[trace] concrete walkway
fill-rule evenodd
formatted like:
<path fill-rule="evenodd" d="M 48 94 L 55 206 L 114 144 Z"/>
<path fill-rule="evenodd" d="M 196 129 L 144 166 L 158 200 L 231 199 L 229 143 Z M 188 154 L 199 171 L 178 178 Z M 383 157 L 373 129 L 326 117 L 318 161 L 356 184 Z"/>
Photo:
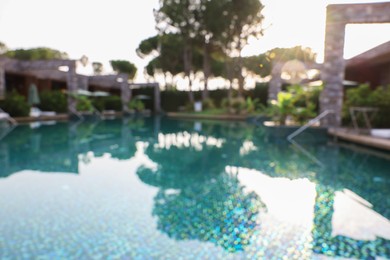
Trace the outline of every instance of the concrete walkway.
<path fill-rule="evenodd" d="M 368 135 L 364 135 L 356 133 L 356 131 L 350 129 L 340 128 L 331 128 L 327 130 L 329 134 L 338 138 L 355 143 L 371 147 L 390 151 L 390 139 L 375 137 Z"/>

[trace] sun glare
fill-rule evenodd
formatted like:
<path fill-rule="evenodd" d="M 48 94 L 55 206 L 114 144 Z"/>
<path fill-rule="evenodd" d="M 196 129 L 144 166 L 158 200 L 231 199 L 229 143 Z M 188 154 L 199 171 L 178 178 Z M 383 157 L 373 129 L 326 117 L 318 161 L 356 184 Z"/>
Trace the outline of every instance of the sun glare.
<path fill-rule="evenodd" d="M 344 50 L 344 58 L 348 59 L 377 46 L 390 40 L 390 23 L 383 24 L 348 24 L 346 27 L 345 41 Z"/>

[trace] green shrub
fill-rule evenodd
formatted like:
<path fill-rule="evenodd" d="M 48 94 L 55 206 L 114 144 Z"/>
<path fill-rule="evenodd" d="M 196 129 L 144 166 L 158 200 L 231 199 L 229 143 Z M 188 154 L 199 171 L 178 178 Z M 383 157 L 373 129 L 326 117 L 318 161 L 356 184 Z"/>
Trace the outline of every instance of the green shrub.
<path fill-rule="evenodd" d="M 40 97 L 41 103 L 37 106 L 43 111 L 54 111 L 58 113 L 66 113 L 67 111 L 67 96 L 63 93 L 59 91 L 44 91 L 40 93 Z"/>
<path fill-rule="evenodd" d="M 285 125 L 286 124 L 286 120 L 289 115 L 291 115 L 294 108 L 294 104 L 293 97 L 292 93 L 284 92 L 279 92 L 277 97 L 277 101 L 272 101 L 270 105 L 267 110 L 267 115 L 271 117 L 281 125 Z"/>
<path fill-rule="evenodd" d="M 257 99 L 259 104 L 261 104 L 264 106 L 268 105 L 267 104 L 268 96 L 268 87 L 269 89 L 268 83 L 256 83 L 256 84 L 255 88 L 247 91 L 247 95 L 253 99 Z"/>
<path fill-rule="evenodd" d="M 100 111 L 107 110 L 121 111 L 122 109 L 122 102 L 120 97 L 115 95 L 111 95 L 113 96 L 94 97 L 92 100 L 92 103 L 95 108 Z"/>
<path fill-rule="evenodd" d="M 216 107 L 213 100 L 210 98 L 206 98 L 206 99 L 202 101 L 202 109 L 205 110 L 215 109 Z"/>
<path fill-rule="evenodd" d="M 223 98 L 221 102 L 220 107 L 227 110 L 230 106 L 230 103 L 228 98 Z"/>
<path fill-rule="evenodd" d="M 248 97 L 245 101 L 245 109 L 247 113 L 254 113 L 257 109 L 259 101 L 258 99 L 251 100 L 253 99 L 250 97 Z"/>
<path fill-rule="evenodd" d="M 101 111 L 106 110 L 105 105 L 105 98 L 107 97 L 97 97 L 93 99 L 92 100 L 92 104 L 97 110 L 101 112 Z"/>
<path fill-rule="evenodd" d="M 12 116 L 14 117 L 18 117 L 29 116 L 30 108 L 31 108 L 29 104 L 27 102 L 25 97 L 17 93 L 17 91 L 11 91 L 13 92 L 7 94 L 5 100 L 0 101 L 0 106 L 4 111 L 8 113 Z"/>
<path fill-rule="evenodd" d="M 373 115 L 371 122 L 373 127 L 384 128 L 390 127 L 390 120 L 388 120 L 390 112 L 390 86 L 384 87 L 381 86 L 376 88 L 375 90 L 370 89 L 369 85 L 364 84 L 356 88 L 347 90 L 344 104 L 343 109 L 343 123 L 349 124 L 351 120 L 349 110 L 350 107 L 369 107 L 378 108 L 378 112 Z M 359 117 L 357 119 L 359 125 L 364 125 L 363 118 Z"/>
<path fill-rule="evenodd" d="M 161 105 L 163 110 L 169 112 L 179 111 L 179 107 L 184 107 L 188 101 L 188 95 L 186 92 L 182 91 L 173 90 L 170 90 L 166 91 L 162 91 L 161 94 Z"/>
<path fill-rule="evenodd" d="M 240 97 L 234 97 L 229 100 L 228 98 L 224 98 L 221 103 L 222 108 L 228 111 L 228 113 L 233 114 L 238 114 L 247 113 L 246 108 L 246 101 L 244 98 Z"/>
<path fill-rule="evenodd" d="M 144 110 L 145 109 L 144 102 L 143 104 L 142 100 L 136 99 L 132 99 L 129 103 L 128 105 L 129 109 L 134 110 L 138 112 L 140 112 Z"/>
<path fill-rule="evenodd" d="M 192 102 L 187 102 L 184 107 L 184 111 L 187 112 L 193 112 L 194 110 L 194 103 Z"/>
<path fill-rule="evenodd" d="M 110 110 L 121 111 L 122 109 L 122 102 L 120 97 L 115 95 L 111 95 L 113 96 L 108 96 L 103 98 L 104 104 L 104 110 Z"/>
<path fill-rule="evenodd" d="M 271 103 L 266 110 L 266 114 L 271 117 L 281 125 L 285 125 L 287 117 L 291 117 L 295 122 L 302 124 L 306 122 L 307 120 L 316 116 L 318 108 L 318 99 L 321 87 L 317 88 L 312 88 L 308 89 L 302 86 L 298 85 L 288 86 L 287 90 L 279 93 L 276 101 L 271 102 Z"/>
<path fill-rule="evenodd" d="M 132 92 L 132 97 L 135 98 L 141 99 L 143 104 L 144 104 L 144 109 L 151 110 L 149 111 L 154 111 L 154 95 L 155 95 L 154 91 L 155 91 L 153 87 L 147 87 L 145 88 L 133 89 Z"/>
<path fill-rule="evenodd" d="M 215 89 L 217 90 L 213 90 L 209 91 L 209 96 L 213 101 L 216 107 L 222 107 L 222 100 L 226 98 L 228 94 L 228 90 L 226 89 Z"/>
<path fill-rule="evenodd" d="M 231 102 L 231 106 L 233 110 L 232 112 L 237 114 L 246 113 L 245 107 L 246 109 L 246 103 L 245 99 L 240 97 L 235 97 L 237 98 L 233 98 Z"/>
<path fill-rule="evenodd" d="M 315 117 L 318 112 L 319 105 L 319 95 L 323 88 L 322 86 L 316 87 L 312 87 L 310 88 L 299 85 L 292 85 L 287 88 L 289 93 L 293 93 L 293 101 L 294 107 L 291 112 L 291 116 L 294 120 L 296 122 L 303 124 L 309 119 Z"/>
<path fill-rule="evenodd" d="M 77 99 L 77 103 L 76 107 L 77 111 L 84 112 L 93 112 L 94 110 L 93 106 L 92 105 L 92 101 L 86 96 L 78 96 Z"/>

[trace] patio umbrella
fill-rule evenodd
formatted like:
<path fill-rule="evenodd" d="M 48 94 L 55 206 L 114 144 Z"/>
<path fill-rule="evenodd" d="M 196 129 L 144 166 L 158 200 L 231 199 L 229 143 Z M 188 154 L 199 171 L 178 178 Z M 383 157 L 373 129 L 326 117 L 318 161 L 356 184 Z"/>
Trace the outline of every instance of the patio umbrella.
<path fill-rule="evenodd" d="M 138 95 L 133 97 L 135 98 L 133 99 L 146 100 L 151 99 L 149 96 L 145 95 Z"/>
<path fill-rule="evenodd" d="M 359 83 L 354 81 L 344 80 L 343 81 L 343 86 L 355 86 L 359 85 Z M 316 80 L 318 81 L 313 81 L 308 83 L 309 88 L 310 87 L 314 86 L 318 86 L 323 85 L 323 81 L 321 80 Z"/>
<path fill-rule="evenodd" d="M 87 96 L 92 96 L 92 93 L 89 91 L 87 90 L 79 89 L 76 91 L 76 95 Z"/>
<path fill-rule="evenodd" d="M 36 105 L 40 103 L 40 99 L 38 93 L 37 86 L 33 83 L 32 83 L 29 88 L 28 93 L 28 102 L 31 106 Z"/>
<path fill-rule="evenodd" d="M 107 96 L 111 95 L 107 92 L 103 91 L 94 91 L 96 92 L 91 92 L 92 96 L 97 97 L 101 97 Z"/>

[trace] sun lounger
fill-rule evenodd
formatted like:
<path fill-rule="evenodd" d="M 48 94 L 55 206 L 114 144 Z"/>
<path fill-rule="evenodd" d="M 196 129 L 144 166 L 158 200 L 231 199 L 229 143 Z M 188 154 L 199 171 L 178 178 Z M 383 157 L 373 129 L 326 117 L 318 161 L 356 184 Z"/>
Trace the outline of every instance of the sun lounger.
<path fill-rule="evenodd" d="M 32 107 L 30 111 L 30 117 L 34 117 L 51 116 L 55 116 L 56 114 L 56 112 L 52 111 L 42 111 L 38 108 L 34 107 Z"/>
<path fill-rule="evenodd" d="M 0 120 L 8 120 L 8 119 L 10 116 L 8 113 L 2 112 L 0 110 Z"/>

